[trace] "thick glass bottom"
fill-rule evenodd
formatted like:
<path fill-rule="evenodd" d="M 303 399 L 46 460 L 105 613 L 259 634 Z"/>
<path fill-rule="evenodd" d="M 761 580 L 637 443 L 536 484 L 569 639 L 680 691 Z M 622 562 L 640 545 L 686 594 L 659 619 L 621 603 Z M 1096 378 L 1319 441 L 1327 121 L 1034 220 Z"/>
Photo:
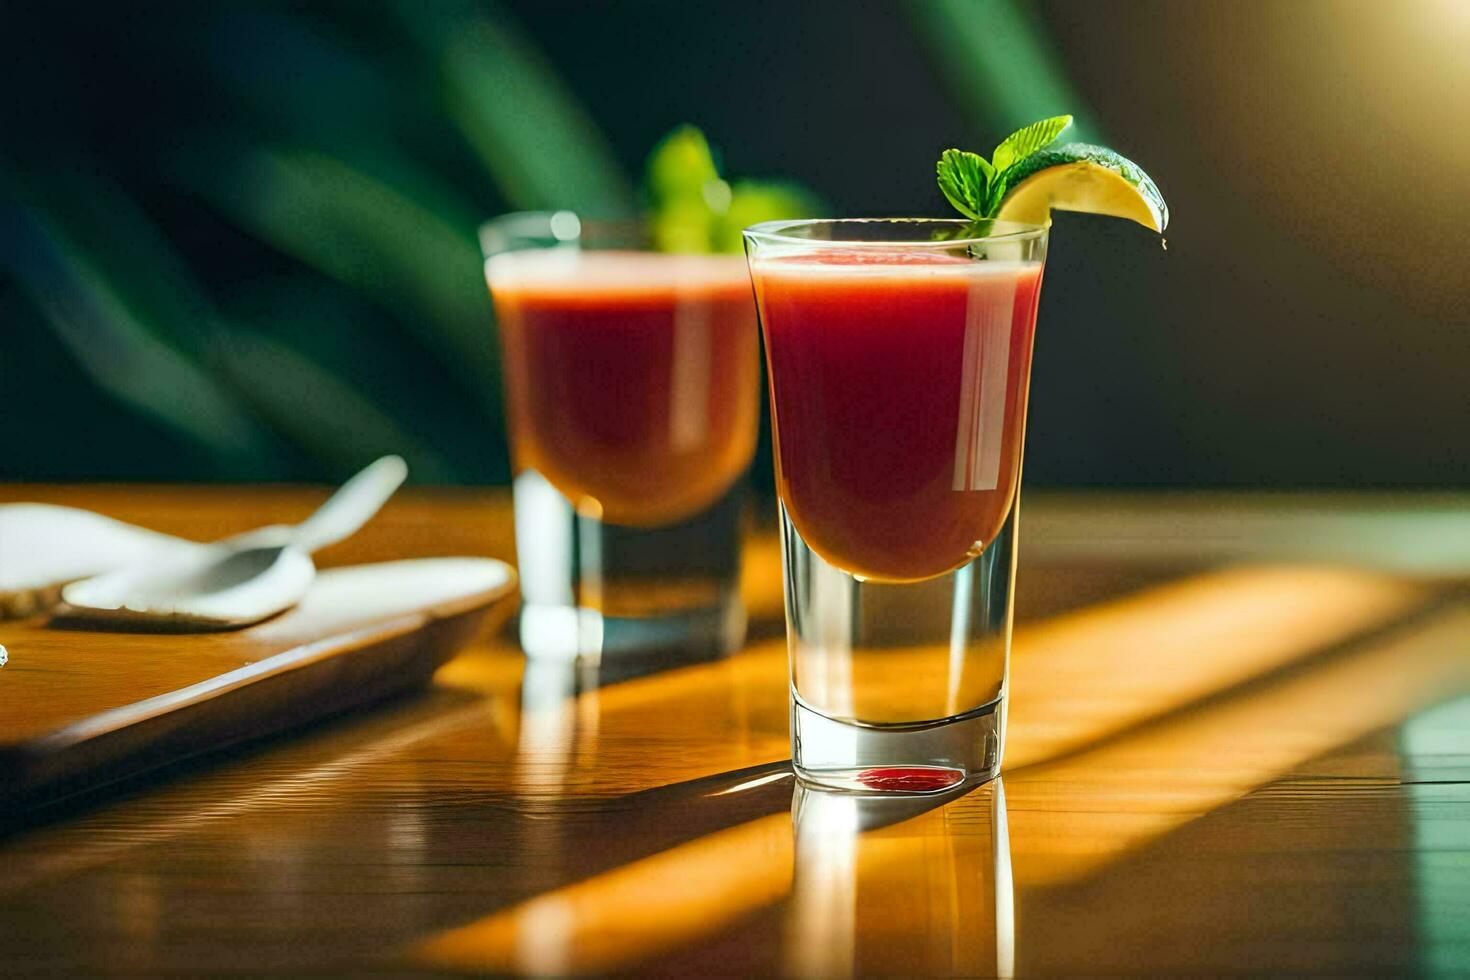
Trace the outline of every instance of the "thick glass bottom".
<path fill-rule="evenodd" d="M 535 659 L 602 661 L 613 659 L 659 657 L 671 664 L 707 658 L 739 648 L 747 620 L 739 596 L 739 552 L 745 500 L 744 483 L 740 483 L 707 511 L 675 524 L 653 528 L 619 526 L 582 511 L 535 471 L 523 471 L 514 483 L 516 534 L 522 598 L 520 637 L 525 654 Z"/>
<path fill-rule="evenodd" d="M 807 545 L 783 506 L 782 531 L 791 675 L 791 723 L 795 772 L 809 784 L 862 793 L 933 793 L 987 781 L 996 775 L 1001 759 L 1011 629 L 1017 514 L 1014 505 L 998 535 L 973 560 L 950 572 L 915 582 L 885 582 L 860 578 L 828 562 Z"/>
<path fill-rule="evenodd" d="M 1005 705 L 1003 697 L 974 711 L 941 720 L 909 725 L 862 725 L 830 718 L 805 705 L 794 694 L 790 703 L 794 770 L 801 780 L 823 787 L 853 792 L 920 794 L 946 792 L 965 784 L 981 784 L 998 776 L 1002 752 Z"/>
<path fill-rule="evenodd" d="M 714 606 L 644 617 L 608 616 L 593 609 L 562 605 L 523 604 L 519 621 L 519 639 L 526 654 L 535 659 L 600 661 L 607 656 L 615 659 L 666 657 L 672 662 L 693 662 L 718 656 L 739 648 L 746 631 L 746 612 L 738 596 L 732 593 Z"/>

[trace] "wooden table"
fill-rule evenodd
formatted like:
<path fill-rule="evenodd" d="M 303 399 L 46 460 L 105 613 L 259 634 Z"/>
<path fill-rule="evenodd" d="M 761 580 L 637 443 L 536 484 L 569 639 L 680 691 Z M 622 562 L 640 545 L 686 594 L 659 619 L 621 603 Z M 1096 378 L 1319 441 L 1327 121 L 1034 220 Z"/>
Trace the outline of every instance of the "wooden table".
<path fill-rule="evenodd" d="M 1010 737 L 1003 780 L 942 804 L 798 793 L 789 775 L 778 562 L 769 535 L 752 540 L 746 586 L 754 621 L 749 647 L 727 660 L 603 683 L 554 668 L 529 672 L 505 636 L 490 637 L 446 666 L 426 693 L 126 787 L 0 838 L 0 973 L 617 972 L 691 975 L 1287 973 L 1462 973 L 1470 971 L 1470 554 L 1470 499 L 1459 497 L 1032 496 L 1025 511 Z M 201 539 L 306 514 L 324 492 L 298 489 L 50 488 L 6 486 L 0 497 L 71 503 Z M 324 556 L 327 563 L 437 554 L 512 555 L 507 501 L 497 493 L 408 493 L 358 538 Z M 0 718 L 25 706 L 6 703 L 0 670 Z"/>

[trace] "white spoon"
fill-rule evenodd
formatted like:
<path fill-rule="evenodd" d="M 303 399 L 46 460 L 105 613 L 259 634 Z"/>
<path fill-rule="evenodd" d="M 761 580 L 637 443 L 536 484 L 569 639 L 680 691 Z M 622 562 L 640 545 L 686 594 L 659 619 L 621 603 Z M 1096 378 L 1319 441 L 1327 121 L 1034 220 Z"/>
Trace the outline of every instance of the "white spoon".
<path fill-rule="evenodd" d="M 21 619 L 48 610 L 59 602 L 63 585 L 156 557 L 169 549 L 190 550 L 199 548 L 197 543 L 151 531 L 78 508 L 38 503 L 0 504 L 0 620 Z"/>
<path fill-rule="evenodd" d="M 408 470 L 401 457 L 389 456 L 376 461 L 347 482 L 307 520 L 295 526 L 275 525 L 183 551 L 172 551 L 66 586 L 62 591 L 63 606 L 57 614 L 71 621 L 90 621 L 179 630 L 230 630 L 257 623 L 295 605 L 304 596 L 316 573 L 310 554 L 353 534 L 376 513 L 402 483 Z"/>

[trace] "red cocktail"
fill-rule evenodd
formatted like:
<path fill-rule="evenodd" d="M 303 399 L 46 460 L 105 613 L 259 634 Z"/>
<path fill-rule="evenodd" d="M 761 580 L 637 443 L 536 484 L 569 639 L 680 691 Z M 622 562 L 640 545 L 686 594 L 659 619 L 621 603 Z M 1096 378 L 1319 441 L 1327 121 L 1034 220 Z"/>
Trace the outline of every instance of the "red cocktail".
<path fill-rule="evenodd" d="M 662 525 L 691 516 L 717 500 L 746 468 L 754 452 L 758 419 L 758 355 L 754 309 L 745 261 L 734 257 L 543 249 L 507 253 L 490 260 L 488 271 L 503 343 L 513 450 L 517 470 L 535 470 L 580 506 L 594 508 L 605 521 L 634 526 Z"/>
<path fill-rule="evenodd" d="M 513 463 L 517 549 L 522 595 L 520 635 L 531 657 L 696 656 L 724 651 L 744 637 L 744 614 L 739 595 L 739 553 L 744 499 L 742 479 L 754 452 L 759 416 L 759 350 L 753 298 L 744 261 L 734 256 L 680 255 L 639 250 L 646 230 L 636 224 L 585 224 L 569 212 L 506 215 L 482 227 L 481 239 L 502 345 Z"/>
<path fill-rule="evenodd" d="M 780 497 L 805 543 L 829 562 L 854 574 L 874 580 L 913 581 L 948 572 L 977 556 L 998 534 L 1010 510 L 1019 476 L 1031 352 L 1041 276 L 1040 263 L 977 262 L 945 253 L 828 249 L 821 252 L 772 257 L 752 265 L 769 353 Z"/>
<path fill-rule="evenodd" d="M 1016 518 L 1032 350 L 1046 242 L 1043 227 L 990 221 L 854 220 L 768 223 L 746 230 L 747 251 L 767 350 L 782 529 L 791 670 L 794 768 L 807 780 L 857 791 L 932 792 L 998 772 L 1009 649 Z"/>

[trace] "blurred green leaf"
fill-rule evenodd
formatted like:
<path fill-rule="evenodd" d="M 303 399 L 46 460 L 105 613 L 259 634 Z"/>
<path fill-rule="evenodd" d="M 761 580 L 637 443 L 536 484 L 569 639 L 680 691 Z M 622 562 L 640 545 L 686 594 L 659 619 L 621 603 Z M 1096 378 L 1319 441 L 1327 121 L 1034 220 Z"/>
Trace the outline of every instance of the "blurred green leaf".
<path fill-rule="evenodd" d="M 236 479 L 252 478 L 264 463 L 279 468 L 292 462 L 283 455 L 269 457 L 226 457 L 151 413 L 133 408 L 96 383 L 36 305 L 17 287 L 0 263 L 0 317 L 5 339 L 0 345 L 0 414 L 7 435 L 0 453 L 0 480 L 89 480 L 104 475 L 111 479 L 158 479 L 172 475 Z"/>
<path fill-rule="evenodd" d="M 207 345 L 207 335 L 212 326 L 209 299 L 181 257 L 142 208 L 110 176 L 91 167 L 54 166 L 43 172 L 27 174 L 26 189 L 49 223 L 71 243 L 86 242 L 85 259 L 129 313 L 170 344 L 197 357 Z"/>
<path fill-rule="evenodd" d="M 349 472 L 379 456 L 393 452 L 404 457 L 416 482 L 443 483 L 454 480 L 454 468 L 424 441 L 411 435 L 333 374 L 287 346 L 246 330 L 232 329 L 221 335 L 221 360 L 240 393 L 275 428 L 313 456 L 340 471 Z"/>
<path fill-rule="evenodd" d="M 714 246 L 716 251 L 737 253 L 743 250 L 743 228 L 765 221 L 814 217 L 822 212 L 822 205 L 815 195 L 795 183 L 775 181 L 741 180 L 734 183 L 729 208 L 720 218 L 715 231 Z"/>
<path fill-rule="evenodd" d="M 417 337 L 398 328 L 391 315 L 344 285 L 303 271 L 255 279 L 235 289 L 221 309 L 221 317 L 234 331 L 246 332 L 288 349 L 335 379 L 420 445 L 427 445 L 447 465 L 454 480 L 464 482 L 504 482 L 509 474 L 503 428 L 487 422 L 471 394 L 462 390 L 444 365 L 429 353 Z M 292 444 L 305 449 L 298 438 Z M 424 475 L 415 467 L 415 479 Z"/>
<path fill-rule="evenodd" d="M 658 143 L 650 154 L 645 169 L 645 180 L 650 209 L 649 221 L 654 247 L 660 251 L 676 253 L 705 253 L 711 251 L 720 215 L 729 207 L 731 189 L 720 177 L 711 148 L 704 134 L 693 125 L 683 125 L 673 130 Z"/>
<path fill-rule="evenodd" d="M 436 85 L 425 89 L 374 60 L 342 33 L 342 24 L 314 21 L 288 10 L 253 10 L 226 6 L 214 11 L 205 48 L 191 52 L 197 61 L 196 70 L 213 81 L 223 98 L 234 103 L 230 118 L 243 134 L 240 141 L 267 145 L 308 147 L 338 159 L 389 186 L 469 236 L 486 215 L 437 169 L 442 156 L 464 145 L 459 133 L 444 122 Z"/>
<path fill-rule="evenodd" d="M 654 249 L 663 252 L 686 254 L 703 254 L 711 251 L 716 217 L 702 200 L 697 198 L 685 198 L 667 202 L 649 215 L 648 221 Z"/>
<path fill-rule="evenodd" d="M 703 200 L 706 186 L 721 178 L 709 144 L 703 132 L 691 125 L 683 125 L 676 128 L 664 137 L 649 155 L 646 171 L 647 186 L 655 204 L 680 200 Z"/>
<path fill-rule="evenodd" d="M 599 129 L 510 16 L 494 2 L 385 0 L 324 6 L 265 2 L 183 5 L 135 30 L 131 13 L 98 7 L 80 33 L 70 12 L 38 6 L 23 19 L 36 37 L 6 47 L 27 86 L 5 151 L 32 163 L 37 191 L 19 217 L 5 216 L 0 193 L 0 247 L 52 337 L 56 360 L 71 355 L 105 395 L 160 423 L 122 426 L 156 443 L 155 457 L 206 444 L 216 472 L 252 476 L 314 475 L 296 448 L 339 471 L 354 453 L 384 445 L 421 458 L 418 477 L 501 480 L 505 474 L 495 323 L 474 235 L 479 221 L 501 207 L 568 207 L 599 216 L 633 213 L 629 184 Z M 131 63 L 116 94 L 98 87 L 79 65 L 121 31 Z M 65 121 L 140 103 L 148 110 L 92 132 Z M 156 458 L 152 472 L 186 475 L 199 465 Z M 258 289 L 265 279 L 313 285 L 301 290 Z M 195 279 L 196 269 L 212 274 L 208 292 Z M 206 214 L 190 214 L 198 197 L 209 205 Z M 241 316 L 242 300 L 265 304 Z"/>
<path fill-rule="evenodd" d="M 144 317 L 134 313 L 79 246 L 64 235 L 46 217 L 27 206 L 14 203 L 0 210 L 0 263 L 7 267 L 90 378 L 120 401 L 160 421 L 225 458 L 264 458 L 269 452 L 269 437 L 245 406 L 228 389 L 188 357 L 159 339 L 158 332 Z"/>
<path fill-rule="evenodd" d="M 333 148 L 348 144 L 392 148 L 396 132 L 408 114 L 432 110 L 432 99 L 416 100 L 417 91 L 396 79 L 345 33 L 348 17 L 311 18 L 308 6 L 276 8 L 221 3 L 201 6 L 202 25 L 193 33 L 204 42 L 180 52 L 223 101 L 233 102 L 232 123 L 252 122 L 277 136 L 310 137 Z M 373 4 L 363 3 L 361 9 L 371 11 Z"/>
<path fill-rule="evenodd" d="M 327 155 L 303 149 L 255 147 L 237 152 L 221 150 L 185 159 L 184 170 L 201 194 L 236 221 L 282 251 L 370 297 L 422 337 L 492 418 L 499 414 L 497 355 L 493 337 L 493 314 L 484 282 L 478 249 L 473 239 L 390 187 Z"/>
<path fill-rule="evenodd" d="M 987 135 L 1023 126 L 1032 120 L 1074 112 L 1087 118 L 1088 103 L 1072 83 L 1061 58 L 1038 19 L 1035 7 L 1024 0 L 908 0 L 906 7 L 921 41 L 932 51 L 943 78 L 974 133 Z M 1081 124 L 1074 135 L 1081 141 L 1098 142 L 1101 134 Z"/>
<path fill-rule="evenodd" d="M 713 151 L 701 129 L 686 124 L 673 130 L 659 142 L 650 154 L 646 168 L 646 189 L 650 204 L 649 220 L 655 248 L 668 253 L 739 253 L 743 248 L 742 230 L 750 225 L 769 220 L 810 217 L 821 209 L 813 194 L 792 182 L 741 179 L 732 186 L 720 177 Z"/>
<path fill-rule="evenodd" d="M 397 0 L 393 5 L 408 36 L 415 39 L 438 77 L 449 116 L 457 123 L 515 209 L 570 209 L 586 214 L 610 217 L 633 213 L 632 195 L 628 181 L 601 132 L 547 62 L 497 3 L 472 4 L 461 0 L 441 0 L 428 4 Z"/>

